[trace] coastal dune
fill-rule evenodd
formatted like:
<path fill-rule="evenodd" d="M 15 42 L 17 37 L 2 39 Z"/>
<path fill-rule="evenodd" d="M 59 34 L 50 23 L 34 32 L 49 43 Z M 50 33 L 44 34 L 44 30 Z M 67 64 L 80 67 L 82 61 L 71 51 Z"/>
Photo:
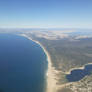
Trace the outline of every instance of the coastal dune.
<path fill-rule="evenodd" d="M 47 57 L 48 64 L 48 68 L 46 76 L 46 83 L 47 81 L 46 91 L 44 92 L 57 92 L 58 87 L 56 77 L 56 70 L 55 70 L 53 66 L 52 68 L 52 63 L 51 58 L 48 52 L 42 44 L 36 40 L 34 40 L 30 37 L 26 36 L 28 35 L 22 34 L 20 35 L 23 36 L 29 39 L 30 40 L 34 41 L 35 43 L 39 44 L 45 53 Z"/>

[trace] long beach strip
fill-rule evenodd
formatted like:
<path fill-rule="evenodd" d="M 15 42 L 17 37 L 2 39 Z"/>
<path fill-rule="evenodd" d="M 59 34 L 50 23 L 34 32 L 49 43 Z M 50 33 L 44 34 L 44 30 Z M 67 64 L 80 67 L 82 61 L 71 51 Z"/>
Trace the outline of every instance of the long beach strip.
<path fill-rule="evenodd" d="M 55 72 L 57 71 L 53 68 L 55 67 L 52 67 L 51 57 L 50 56 L 48 52 L 45 48 L 41 43 L 37 41 L 32 39 L 33 38 L 26 36 L 28 35 L 22 34 L 20 35 L 23 36 L 29 39 L 30 40 L 31 40 L 40 45 L 40 46 L 43 50 L 45 53 L 47 57 L 48 63 L 48 68 L 46 76 L 47 78 L 46 79 L 47 83 L 46 92 L 57 92 L 58 87 L 56 83 L 57 83 L 56 78 L 57 80 Z"/>

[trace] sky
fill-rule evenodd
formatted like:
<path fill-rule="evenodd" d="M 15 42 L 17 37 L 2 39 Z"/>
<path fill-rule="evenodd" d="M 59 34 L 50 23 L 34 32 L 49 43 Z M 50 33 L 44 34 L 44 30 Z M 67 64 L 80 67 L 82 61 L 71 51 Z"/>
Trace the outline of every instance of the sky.
<path fill-rule="evenodd" d="M 92 0 L 0 0 L 0 28 L 92 28 Z"/>

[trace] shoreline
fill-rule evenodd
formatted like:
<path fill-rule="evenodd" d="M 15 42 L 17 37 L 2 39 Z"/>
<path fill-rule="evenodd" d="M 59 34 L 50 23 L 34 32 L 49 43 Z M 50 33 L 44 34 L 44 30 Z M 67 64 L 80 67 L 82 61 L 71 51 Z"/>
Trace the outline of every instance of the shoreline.
<path fill-rule="evenodd" d="M 46 83 L 47 83 L 46 87 L 46 91 L 44 92 L 57 92 L 58 87 L 56 79 L 57 79 L 56 76 L 56 72 L 57 72 L 54 68 L 53 66 L 52 68 L 52 63 L 51 58 L 48 52 L 45 48 L 39 41 L 35 40 L 34 40 L 30 37 L 26 36 L 28 35 L 22 34 L 19 36 L 23 36 L 29 39 L 30 40 L 31 40 L 39 45 L 40 45 L 40 46 L 43 50 L 46 55 L 46 58 L 48 62 L 48 68 L 46 74 L 47 72 L 46 77 Z"/>

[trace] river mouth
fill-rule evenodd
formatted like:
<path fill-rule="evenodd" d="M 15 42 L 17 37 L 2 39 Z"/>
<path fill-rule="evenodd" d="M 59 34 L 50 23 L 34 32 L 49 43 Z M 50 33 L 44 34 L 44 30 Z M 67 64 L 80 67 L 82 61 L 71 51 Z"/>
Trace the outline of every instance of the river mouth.
<path fill-rule="evenodd" d="M 86 65 L 84 69 L 76 69 L 71 71 L 71 73 L 66 75 L 66 79 L 70 82 L 74 82 L 79 81 L 84 78 L 84 77 L 92 74 L 92 64 L 87 64 L 89 65 Z"/>
<path fill-rule="evenodd" d="M 40 46 L 34 42 L 24 37 L 15 35 L 13 34 L 0 34 L 0 92 L 45 92 L 45 86 L 46 86 L 45 82 L 45 78 L 47 66 L 46 56 L 44 52 Z"/>

